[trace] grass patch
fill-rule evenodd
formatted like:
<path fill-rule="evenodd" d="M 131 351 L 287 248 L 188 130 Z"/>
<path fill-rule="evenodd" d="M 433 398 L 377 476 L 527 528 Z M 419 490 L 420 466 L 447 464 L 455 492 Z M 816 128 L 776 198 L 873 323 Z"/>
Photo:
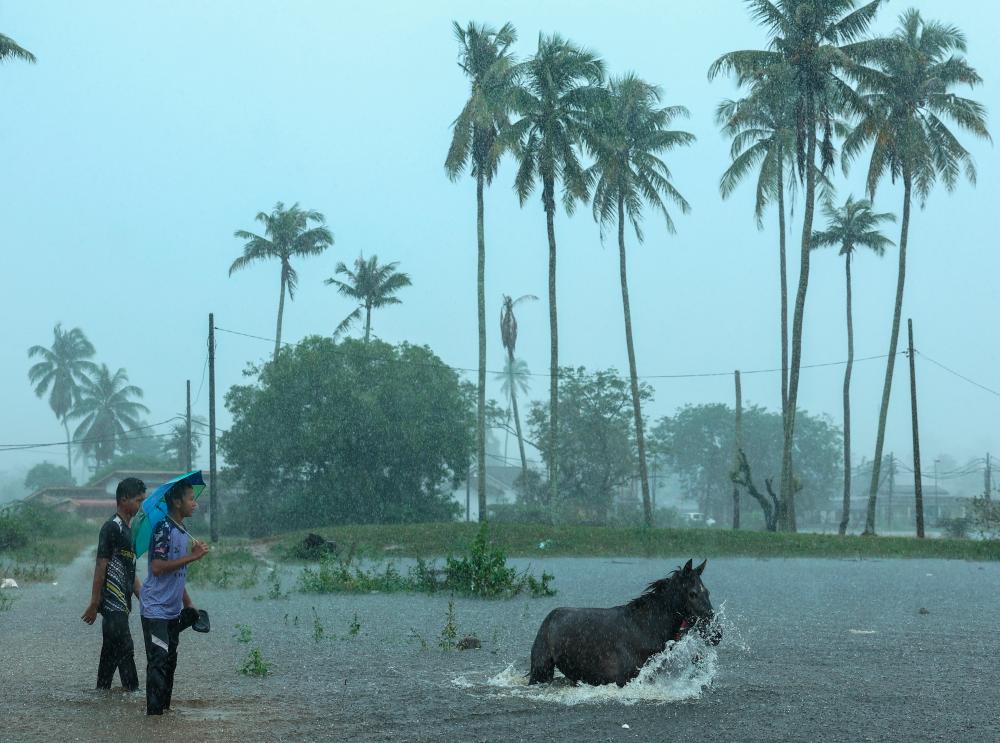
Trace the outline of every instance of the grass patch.
<path fill-rule="evenodd" d="M 976 540 L 936 538 L 839 536 L 807 533 L 777 533 L 723 529 L 654 529 L 505 523 L 490 525 L 490 541 L 508 556 L 527 557 L 550 556 L 667 557 L 698 556 L 900 558 L 935 558 L 986 561 L 1000 560 L 1000 540 Z M 360 525 L 315 529 L 318 533 L 341 544 L 354 544 L 356 552 L 376 561 L 398 556 L 427 558 L 467 552 L 476 536 L 478 523 Z M 289 546 L 301 541 L 307 532 L 301 531 L 281 536 L 272 548 L 274 555 L 287 559 Z"/>
<path fill-rule="evenodd" d="M 234 588 L 246 589 L 256 587 L 263 562 L 244 547 L 216 546 L 200 560 L 190 563 L 187 569 L 187 581 L 193 585 L 210 586 L 221 589 Z"/>
<path fill-rule="evenodd" d="M 99 529 L 72 514 L 61 513 L 47 506 L 21 503 L 0 511 L 0 578 L 9 577 L 21 582 L 54 581 L 56 574 L 56 566 L 69 563 L 86 547 L 96 542 Z"/>

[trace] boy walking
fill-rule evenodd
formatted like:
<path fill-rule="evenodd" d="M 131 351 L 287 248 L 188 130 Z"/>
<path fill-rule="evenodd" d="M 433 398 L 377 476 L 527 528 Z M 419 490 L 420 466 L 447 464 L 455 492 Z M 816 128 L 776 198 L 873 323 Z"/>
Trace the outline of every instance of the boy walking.
<path fill-rule="evenodd" d="M 192 486 L 184 481 L 174 484 L 164 497 L 169 513 L 153 530 L 149 552 L 149 573 L 141 591 L 141 620 L 147 659 L 146 683 L 147 715 L 159 715 L 170 708 L 180 631 L 195 623 L 199 616 L 185 588 L 186 565 L 200 559 L 208 552 L 208 546 L 197 540 L 193 540 L 189 554 L 189 535 L 183 527 L 184 519 L 193 515 L 197 507 Z"/>
<path fill-rule="evenodd" d="M 97 689 L 110 689 L 116 668 L 124 691 L 133 692 L 139 687 L 134 659 L 134 648 L 129 626 L 132 595 L 140 596 L 140 587 L 135 568 L 136 562 L 130 526 L 131 520 L 138 511 L 146 492 L 145 484 L 139 479 L 130 477 L 121 481 L 116 488 L 116 514 L 103 525 L 100 531 L 91 600 L 81 618 L 89 625 L 95 622 L 97 613 L 101 613 L 103 641 L 97 676 Z"/>

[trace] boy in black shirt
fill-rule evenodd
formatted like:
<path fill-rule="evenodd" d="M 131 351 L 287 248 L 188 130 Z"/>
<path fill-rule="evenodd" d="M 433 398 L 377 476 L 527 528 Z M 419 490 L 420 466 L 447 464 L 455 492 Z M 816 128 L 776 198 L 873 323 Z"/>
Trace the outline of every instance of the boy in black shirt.
<path fill-rule="evenodd" d="M 101 527 L 90 603 L 82 616 L 84 623 L 93 624 L 99 611 L 102 615 L 103 643 L 98 670 L 97 689 L 110 689 L 115 670 L 118 670 L 122 686 L 127 691 L 137 691 L 138 681 L 134 658 L 134 648 L 129 626 L 132 593 L 139 597 L 140 586 L 136 573 L 136 560 L 130 527 L 131 520 L 139 510 L 147 489 L 141 480 L 129 477 L 121 481 L 116 490 L 117 513 Z"/>

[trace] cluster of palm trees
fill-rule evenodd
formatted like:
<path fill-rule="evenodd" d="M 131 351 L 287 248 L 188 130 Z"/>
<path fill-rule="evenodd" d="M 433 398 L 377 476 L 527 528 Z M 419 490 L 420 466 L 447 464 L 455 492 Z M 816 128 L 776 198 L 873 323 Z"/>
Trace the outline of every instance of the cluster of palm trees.
<path fill-rule="evenodd" d="M 144 396 L 141 388 L 130 384 L 125 369 L 120 368 L 112 374 L 106 364 L 97 364 L 91 360 L 96 350 L 80 328 L 65 330 L 58 324 L 54 327 L 52 347 L 36 345 L 27 350 L 29 358 L 39 359 L 29 368 L 28 376 L 36 394 L 41 398 L 47 394 L 50 407 L 64 427 L 66 435 L 67 470 L 72 474 L 72 442 L 76 442 L 82 455 L 93 457 L 98 467 L 111 461 L 117 451 L 123 447 L 130 431 L 140 427 L 142 416 L 150 411 L 138 400 Z M 72 420 L 77 425 L 71 437 L 69 426 Z"/>
<path fill-rule="evenodd" d="M 298 284 L 298 273 L 291 264 L 291 259 L 321 254 L 335 242 L 323 214 L 317 211 L 303 209 L 296 203 L 286 208 L 282 202 L 278 202 L 271 212 L 259 212 L 255 219 L 264 226 L 263 235 L 246 230 L 236 230 L 234 236 L 245 241 L 242 255 L 235 259 L 229 268 L 229 275 L 259 261 L 276 259 L 280 266 L 280 288 L 273 360 L 277 359 L 281 346 L 285 296 L 292 300 Z M 343 275 L 346 279 L 328 278 L 323 283 L 335 286 L 340 294 L 358 302 L 358 307 L 340 323 L 332 335 L 339 336 L 364 315 L 364 341 L 369 342 L 371 331 L 371 310 L 402 302 L 395 295 L 400 289 L 411 284 L 410 276 L 397 270 L 398 263 L 379 264 L 376 254 L 366 260 L 362 254 L 354 261 L 354 271 L 340 261 L 335 270 L 335 275 Z"/>
<path fill-rule="evenodd" d="M 784 428 L 779 522 L 785 530 L 795 530 L 793 463 L 792 459 L 804 313 L 813 247 L 836 244 L 845 258 L 850 302 L 850 259 L 856 245 L 867 246 L 881 254 L 891 243 L 878 232 L 878 224 L 889 220 L 891 215 L 873 213 L 870 201 L 849 198 L 841 209 L 826 208 L 830 224 L 824 232 L 812 230 L 817 194 L 829 204 L 838 140 L 843 171 L 864 155 L 868 160 L 866 191 L 871 200 L 886 176 L 903 186 L 898 279 L 879 417 L 865 533 L 875 534 L 875 504 L 903 300 L 911 200 L 915 194 L 923 206 L 938 179 L 951 191 L 962 174 L 975 183 L 974 163 L 951 126 L 988 140 L 985 109 L 976 101 L 956 95 L 955 87 L 979 85 L 981 78 L 962 56 L 966 49 L 965 35 L 952 25 L 924 19 L 916 9 L 901 14 L 898 28 L 888 37 L 871 37 L 868 30 L 885 0 L 875 0 L 859 5 L 852 0 L 747 0 L 752 16 L 768 30 L 769 42 L 767 49 L 734 51 L 721 56 L 710 68 L 710 76 L 732 73 L 747 95 L 719 106 L 719 121 L 733 138 L 733 163 L 719 184 L 725 197 L 739 180 L 757 168 L 756 211 L 758 223 L 767 204 L 777 203 L 782 297 L 782 393 Z M 798 184 L 805 189 L 799 277 L 792 318 L 790 361 L 787 357 L 784 194 Z M 850 497 L 849 468 L 849 363 L 845 378 L 845 460 L 844 511 L 840 531 L 846 533 Z M 849 355 L 853 358 L 851 317 L 848 303 Z"/>
<path fill-rule="evenodd" d="M 660 106 L 660 88 L 629 74 L 607 80 L 604 62 L 597 54 L 557 35 L 540 35 L 535 53 L 524 61 L 515 60 L 512 49 L 517 33 L 509 22 L 499 29 L 470 22 L 465 28 L 455 22 L 454 32 L 460 48 L 459 65 L 470 81 L 470 95 L 453 124 L 453 136 L 445 162 L 446 173 L 454 180 L 467 171 L 476 182 L 478 259 L 477 270 L 479 339 L 477 427 L 477 471 L 485 473 L 485 383 L 486 365 L 484 188 L 492 183 L 502 158 L 510 154 L 516 167 L 513 187 L 522 206 L 539 186 L 548 242 L 548 289 L 550 348 L 549 440 L 545 445 L 549 475 L 548 499 L 551 505 L 557 499 L 558 369 L 558 318 L 556 296 L 557 247 L 554 222 L 559 191 L 564 209 L 571 214 L 578 203 L 589 203 L 600 227 L 617 227 L 622 295 L 645 522 L 653 522 L 629 303 L 625 250 L 625 224 L 631 222 L 638 240 L 644 239 L 640 223 L 646 207 L 663 213 L 668 231 L 675 229 L 668 204 L 688 212 L 688 204 L 671 182 L 671 174 L 661 156 L 669 150 L 695 141 L 692 134 L 669 128 L 676 117 L 688 115 L 685 108 Z M 512 301 L 506 297 L 501 319 L 508 377 L 515 379 L 516 362 L 511 337 Z M 479 513 L 485 513 L 486 477 L 478 477 Z M 506 385 L 514 404 L 517 384 L 512 381 Z M 523 438 L 518 436 L 524 468 Z"/>
<path fill-rule="evenodd" d="M 974 100 L 956 95 L 955 87 L 979 85 L 981 78 L 965 59 L 966 38 L 955 26 L 924 19 L 916 9 L 901 14 L 898 29 L 887 37 L 874 37 L 869 31 L 884 0 L 746 0 L 751 16 L 768 31 L 768 47 L 722 54 L 709 69 L 709 78 L 732 74 L 743 97 L 720 103 L 716 120 L 732 141 L 732 163 L 719 182 L 723 198 L 729 197 L 741 182 L 756 173 L 754 214 L 759 228 L 769 206 L 777 206 L 779 245 L 783 439 L 778 520 L 781 529 L 795 530 L 793 454 L 805 308 L 813 248 L 835 244 L 845 258 L 848 301 L 848 353 L 853 361 L 853 329 L 850 311 L 850 266 L 855 248 L 868 247 L 881 256 L 892 243 L 878 228 L 895 217 L 874 211 L 871 203 L 884 177 L 903 185 L 898 277 L 865 532 L 874 535 L 875 502 L 902 307 L 911 201 L 915 195 L 923 206 L 938 180 L 951 190 L 963 174 L 974 183 L 975 165 L 953 128 L 988 140 L 985 109 Z M 515 28 L 454 23 L 460 66 L 470 81 L 470 93 L 456 120 L 444 168 L 452 180 L 467 172 L 476 182 L 478 262 L 479 375 L 477 454 L 479 471 L 485 471 L 485 228 L 483 192 L 493 181 L 503 156 L 511 155 L 515 168 L 513 187 L 522 206 L 540 184 L 548 242 L 550 353 L 549 499 L 556 498 L 558 413 L 558 343 L 555 215 L 558 192 L 568 213 L 579 203 L 588 203 L 600 227 L 617 226 L 622 297 L 645 521 L 652 521 L 626 269 L 625 224 L 630 221 L 640 242 L 643 209 L 661 212 L 671 233 L 674 225 L 668 205 L 687 213 L 689 205 L 673 184 L 662 154 L 695 141 L 690 133 L 670 129 L 673 120 L 688 113 L 682 106 L 661 107 L 659 88 L 630 74 L 607 80 L 601 57 L 557 35 L 539 35 L 536 53 L 521 62 L 514 58 Z M 804 191 L 799 274 L 789 326 L 786 262 L 786 199 L 799 187 Z M 842 171 L 864 156 L 867 161 L 866 200 L 849 197 L 842 207 L 833 207 L 838 149 Z M 850 362 L 845 375 L 845 482 L 842 533 L 846 531 L 850 497 Z M 830 222 L 825 230 L 813 230 L 817 202 Z M 507 377 L 515 379 L 515 359 L 505 337 Z M 479 478 L 480 513 L 485 512 L 485 478 Z M 510 297 L 505 297 L 501 326 L 510 322 Z M 513 403 L 517 384 L 506 384 Z"/>

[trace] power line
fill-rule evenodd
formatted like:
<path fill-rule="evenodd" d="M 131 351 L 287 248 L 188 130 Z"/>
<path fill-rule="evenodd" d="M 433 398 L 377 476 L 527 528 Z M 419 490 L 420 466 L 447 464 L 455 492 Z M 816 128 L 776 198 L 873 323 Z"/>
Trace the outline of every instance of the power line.
<path fill-rule="evenodd" d="M 134 432 L 154 428 L 174 421 L 179 418 L 175 416 L 163 421 L 126 430 L 120 436 L 97 438 L 93 437 L 71 440 L 69 445 L 78 445 L 104 443 L 118 441 L 123 437 Z M 0 451 L 19 451 L 66 445 L 68 441 L 21 444 L 10 444 L 0 445 Z M 132 439 L 161 438 L 172 434 L 154 434 L 150 435 L 129 437 Z"/>
<path fill-rule="evenodd" d="M 918 355 L 957 377 L 998 397 L 1000 397 L 1000 392 L 979 383 L 957 372 L 929 357 L 925 354 L 915 349 L 914 350 Z"/>

